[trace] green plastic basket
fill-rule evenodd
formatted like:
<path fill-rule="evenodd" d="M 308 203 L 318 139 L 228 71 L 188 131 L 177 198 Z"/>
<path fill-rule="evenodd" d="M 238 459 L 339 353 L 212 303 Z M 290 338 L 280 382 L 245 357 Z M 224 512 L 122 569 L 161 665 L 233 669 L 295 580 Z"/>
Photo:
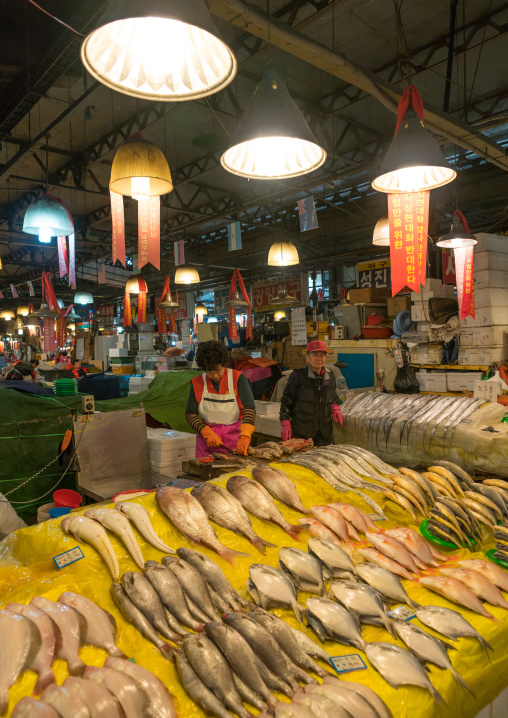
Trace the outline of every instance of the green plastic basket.
<path fill-rule="evenodd" d="M 429 520 L 428 518 L 421 522 L 420 527 L 420 532 L 426 539 L 435 544 L 443 547 L 458 550 L 458 546 L 457 545 L 439 538 L 435 536 L 430 531 L 428 527 Z M 469 549 L 475 546 L 477 542 L 473 539 L 469 539 L 469 545 L 462 544 L 463 548 L 467 548 Z"/>
<path fill-rule="evenodd" d="M 486 553 L 486 555 L 490 561 L 491 561 L 506 569 L 508 569 L 508 562 L 495 558 L 494 555 L 496 551 L 496 549 L 489 549 Z"/>

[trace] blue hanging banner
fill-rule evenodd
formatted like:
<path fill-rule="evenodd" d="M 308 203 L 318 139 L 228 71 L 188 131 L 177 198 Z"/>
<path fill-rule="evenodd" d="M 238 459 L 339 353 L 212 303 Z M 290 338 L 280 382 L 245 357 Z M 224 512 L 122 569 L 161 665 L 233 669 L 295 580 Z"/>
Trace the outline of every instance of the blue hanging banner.
<path fill-rule="evenodd" d="M 241 230 L 240 222 L 236 222 L 228 225 L 228 250 L 229 252 L 238 250 L 242 249 Z"/>

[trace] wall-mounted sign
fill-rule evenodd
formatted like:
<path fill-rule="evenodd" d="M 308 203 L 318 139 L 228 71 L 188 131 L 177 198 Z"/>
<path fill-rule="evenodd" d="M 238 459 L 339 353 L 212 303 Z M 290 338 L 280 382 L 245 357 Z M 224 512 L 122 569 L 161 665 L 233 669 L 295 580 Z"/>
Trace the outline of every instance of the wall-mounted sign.
<path fill-rule="evenodd" d="M 358 285 L 361 288 L 391 288 L 391 263 L 389 258 L 385 259 L 360 263 L 357 265 Z"/>

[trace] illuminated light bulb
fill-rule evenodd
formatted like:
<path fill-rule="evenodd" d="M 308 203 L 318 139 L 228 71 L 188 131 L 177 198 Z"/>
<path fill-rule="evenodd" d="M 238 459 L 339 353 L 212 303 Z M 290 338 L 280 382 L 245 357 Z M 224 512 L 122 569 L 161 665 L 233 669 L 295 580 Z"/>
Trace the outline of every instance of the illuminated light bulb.
<path fill-rule="evenodd" d="M 131 177 L 131 197 L 138 201 L 150 197 L 150 177 Z"/>
<path fill-rule="evenodd" d="M 39 230 L 39 241 L 42 243 L 50 243 L 52 235 L 51 232 L 51 228 L 41 227 Z"/>
<path fill-rule="evenodd" d="M 320 166 L 326 157 L 324 151 L 317 145 L 307 141 L 284 137 L 265 137 L 251 140 L 232 147 L 223 156 L 223 166 L 235 174 L 251 178 L 266 179 L 285 177 L 295 177 L 313 170 Z"/>
<path fill-rule="evenodd" d="M 450 231 L 447 235 L 441 236 L 436 243 L 436 246 L 449 249 L 455 249 L 473 246 L 478 243 L 475 235 L 471 234 L 468 227 L 464 225 L 463 216 L 457 209 L 454 214 L 452 225 Z"/>
<path fill-rule="evenodd" d="M 290 242 L 275 242 L 270 248 L 267 262 L 269 266 L 293 266 L 299 263 L 299 255 L 296 246 Z"/>
<path fill-rule="evenodd" d="M 274 314 L 274 319 L 275 321 L 279 321 L 285 319 L 286 319 L 286 314 L 284 310 L 277 310 Z"/>
<path fill-rule="evenodd" d="M 51 237 L 68 236 L 72 234 L 74 230 L 71 216 L 62 204 L 48 195 L 44 195 L 42 198 L 32 203 L 27 209 L 24 217 L 23 226 L 23 232 L 34 235 L 38 235 L 40 242 L 46 244 L 51 241 Z"/>
<path fill-rule="evenodd" d="M 191 265 L 185 264 L 177 266 L 175 274 L 175 284 L 188 284 L 199 283 L 200 279 L 199 274 L 196 268 Z"/>

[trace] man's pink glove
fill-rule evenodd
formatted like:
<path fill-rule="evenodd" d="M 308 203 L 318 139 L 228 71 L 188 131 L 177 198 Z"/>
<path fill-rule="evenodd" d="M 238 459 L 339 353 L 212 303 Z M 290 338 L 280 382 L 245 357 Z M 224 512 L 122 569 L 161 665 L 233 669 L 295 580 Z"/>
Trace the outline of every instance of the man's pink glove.
<path fill-rule="evenodd" d="M 341 427 L 343 426 L 343 416 L 340 409 L 339 405 L 335 404 L 331 404 L 331 411 L 333 419 L 335 422 L 339 422 Z"/>
<path fill-rule="evenodd" d="M 282 428 L 281 437 L 282 441 L 286 441 L 292 438 L 292 433 L 291 424 L 290 420 L 284 420 L 281 422 Z"/>

